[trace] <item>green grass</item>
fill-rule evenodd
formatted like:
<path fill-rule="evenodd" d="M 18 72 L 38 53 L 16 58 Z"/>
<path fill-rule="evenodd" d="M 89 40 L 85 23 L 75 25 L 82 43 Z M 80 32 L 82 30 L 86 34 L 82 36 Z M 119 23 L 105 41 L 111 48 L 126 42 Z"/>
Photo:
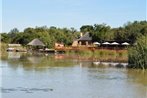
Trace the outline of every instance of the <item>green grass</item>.
<path fill-rule="evenodd" d="M 84 49 L 86 50 L 69 51 L 65 53 L 68 55 L 74 55 L 84 59 L 85 57 L 85 59 L 90 58 L 94 58 L 96 60 L 112 61 L 128 61 L 128 54 L 127 50 L 113 50 L 103 49 L 99 49 L 94 51 L 88 50 Z"/>

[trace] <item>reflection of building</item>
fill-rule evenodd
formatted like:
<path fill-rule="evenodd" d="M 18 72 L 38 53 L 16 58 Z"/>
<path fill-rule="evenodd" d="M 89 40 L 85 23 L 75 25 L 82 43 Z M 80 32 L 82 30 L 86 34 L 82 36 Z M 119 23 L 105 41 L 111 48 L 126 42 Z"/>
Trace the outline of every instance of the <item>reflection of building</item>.
<path fill-rule="evenodd" d="M 89 32 L 87 32 L 87 33 L 83 35 L 81 33 L 81 37 L 73 42 L 72 46 L 74 47 L 79 46 L 88 46 L 92 44 L 92 37 L 91 37 Z"/>
<path fill-rule="evenodd" d="M 64 55 L 55 55 L 55 59 L 64 59 L 65 58 Z"/>
<path fill-rule="evenodd" d="M 42 62 L 41 61 L 43 60 L 43 57 L 41 56 L 30 56 L 26 58 L 33 64 L 37 64 Z"/>
<path fill-rule="evenodd" d="M 20 54 L 19 52 L 8 52 L 8 59 L 19 59 L 21 55 Z"/>

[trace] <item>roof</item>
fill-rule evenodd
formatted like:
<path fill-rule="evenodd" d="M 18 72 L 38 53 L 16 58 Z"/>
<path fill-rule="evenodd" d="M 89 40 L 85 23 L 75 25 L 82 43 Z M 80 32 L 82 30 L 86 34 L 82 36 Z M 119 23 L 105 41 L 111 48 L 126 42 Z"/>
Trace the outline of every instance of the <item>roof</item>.
<path fill-rule="evenodd" d="M 99 45 L 101 44 L 99 42 L 95 42 L 92 44 Z"/>
<path fill-rule="evenodd" d="M 20 47 L 22 45 L 20 44 L 8 44 L 9 47 Z"/>
<path fill-rule="evenodd" d="M 116 42 L 112 42 L 111 45 L 118 45 L 120 44 Z"/>
<path fill-rule="evenodd" d="M 106 45 L 111 44 L 108 42 L 105 42 L 101 44 Z"/>
<path fill-rule="evenodd" d="M 121 44 L 123 45 L 131 45 L 129 43 L 125 42 L 123 43 Z"/>
<path fill-rule="evenodd" d="M 37 46 L 45 46 L 45 44 L 43 42 L 36 38 L 37 39 L 34 39 L 29 43 L 26 45 Z"/>
<path fill-rule="evenodd" d="M 84 40 L 91 41 L 92 40 L 92 36 L 91 38 L 89 32 L 87 32 L 87 33 L 83 35 L 83 36 L 79 38 L 80 42 L 81 40 L 86 41 Z"/>

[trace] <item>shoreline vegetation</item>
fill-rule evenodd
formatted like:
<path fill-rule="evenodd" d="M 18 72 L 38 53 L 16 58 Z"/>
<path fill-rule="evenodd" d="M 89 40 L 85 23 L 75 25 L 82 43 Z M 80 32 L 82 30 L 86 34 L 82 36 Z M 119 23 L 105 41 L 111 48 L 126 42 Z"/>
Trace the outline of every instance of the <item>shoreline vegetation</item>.
<path fill-rule="evenodd" d="M 126 49 L 122 50 L 110 49 L 112 50 L 108 49 L 97 49 L 93 51 L 93 50 L 82 48 L 84 49 L 74 50 L 69 50 L 65 51 L 64 56 L 70 58 L 78 58 L 80 60 L 85 60 L 100 61 L 109 61 L 118 62 L 116 61 L 123 62 L 128 62 L 128 50 Z M 7 44 L 5 43 L 1 43 L 0 46 L 1 44 L 1 49 L 0 56 L 8 56 L 8 54 L 6 50 L 7 48 Z"/>
<path fill-rule="evenodd" d="M 128 57 L 129 58 L 128 61 L 129 63 L 131 68 L 139 68 L 145 70 L 143 69 L 147 69 L 147 35 L 143 36 L 142 36 L 137 39 L 137 45 L 133 47 L 130 48 L 128 54 L 129 52 Z"/>
<path fill-rule="evenodd" d="M 105 24 L 103 24 L 85 25 L 81 26 L 80 31 L 75 30 L 77 29 L 72 28 L 68 29 L 69 28 L 59 28 L 53 27 L 53 26 L 48 28 L 47 26 L 33 28 L 29 27 L 23 30 L 25 31 L 21 32 L 16 28 L 13 29 L 9 32 L 4 32 L 0 34 L 1 36 L 0 41 L 1 39 L 1 50 L 0 55 L 5 54 L 7 46 L 7 44 L 13 43 L 16 44 L 20 44 L 23 46 L 21 47 L 26 47 L 28 43 L 32 40 L 36 38 L 40 39 L 45 45 L 45 47 L 49 49 L 54 48 L 55 43 L 63 43 L 65 47 L 71 47 L 73 42 L 79 39 L 81 32 L 84 34 L 89 31 L 89 35 L 92 39 L 90 43 L 99 42 L 99 43 L 108 42 L 116 42 L 120 43 L 125 42 L 127 42 L 131 45 L 125 49 L 120 50 L 114 49 L 97 49 L 93 51 L 91 50 L 84 50 L 72 51 L 68 51 L 67 50 L 66 55 L 76 55 L 84 58 L 84 57 L 88 58 L 92 57 L 96 59 L 94 60 L 102 59 L 102 58 L 107 60 L 118 59 L 118 57 L 122 58 L 122 61 L 127 60 L 131 68 L 142 69 L 147 69 L 147 36 L 146 38 L 147 32 L 147 21 L 135 21 L 133 22 L 129 22 L 123 26 L 121 27 L 116 28 L 112 28 L 109 26 Z M 87 44 L 87 41 L 83 43 Z"/>
<path fill-rule="evenodd" d="M 72 56 L 76 57 L 75 56 L 79 58 L 81 60 L 85 60 L 100 61 L 109 61 L 118 62 L 116 61 L 123 62 L 128 62 L 128 51 L 126 50 L 114 50 L 102 49 L 98 49 L 94 51 L 88 50 L 84 50 L 72 51 L 74 50 L 70 51 L 67 51 L 65 54 L 68 56 Z"/>
<path fill-rule="evenodd" d="M 59 59 L 63 57 L 64 58 L 70 58 L 74 59 L 74 58 L 79 60 L 86 61 L 98 61 L 102 62 L 100 61 L 115 62 L 128 62 L 128 68 L 130 68 L 143 69 L 143 70 L 147 68 L 146 63 L 147 65 L 146 48 L 147 50 L 146 45 L 147 47 L 146 43 L 147 41 L 146 39 L 147 37 L 142 37 L 138 39 L 138 44 L 135 46 L 131 47 L 127 49 L 122 50 L 112 49 L 113 50 L 107 49 L 99 49 L 92 51 L 94 50 L 84 49 L 78 50 L 74 50 L 66 51 L 62 56 L 62 54 L 60 55 L 56 55 L 56 57 L 58 56 Z M 1 54 L 0 52 L 1 57 L 7 57 L 8 55 L 8 54 L 6 50 L 7 48 L 7 44 L 3 43 L 1 43 Z M 145 48 L 146 49 L 142 51 L 141 49 L 143 49 L 143 46 L 139 44 L 143 44 Z M 140 59 L 141 57 L 141 61 Z"/>
<path fill-rule="evenodd" d="M 0 42 L 0 57 L 6 54 L 7 50 L 6 52 L 7 48 L 7 44 L 2 42 Z"/>

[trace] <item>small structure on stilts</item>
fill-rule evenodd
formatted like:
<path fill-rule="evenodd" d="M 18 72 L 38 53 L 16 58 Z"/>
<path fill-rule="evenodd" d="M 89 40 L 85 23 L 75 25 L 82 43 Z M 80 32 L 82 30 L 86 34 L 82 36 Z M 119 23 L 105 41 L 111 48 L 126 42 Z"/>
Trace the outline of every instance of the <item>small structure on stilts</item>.
<path fill-rule="evenodd" d="M 45 44 L 43 42 L 36 38 L 37 39 L 33 39 L 32 41 L 27 44 L 28 48 L 28 50 L 32 52 L 37 51 L 39 51 L 39 49 L 44 49 L 45 48 Z"/>

